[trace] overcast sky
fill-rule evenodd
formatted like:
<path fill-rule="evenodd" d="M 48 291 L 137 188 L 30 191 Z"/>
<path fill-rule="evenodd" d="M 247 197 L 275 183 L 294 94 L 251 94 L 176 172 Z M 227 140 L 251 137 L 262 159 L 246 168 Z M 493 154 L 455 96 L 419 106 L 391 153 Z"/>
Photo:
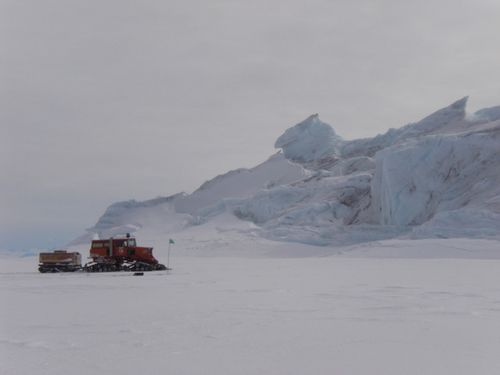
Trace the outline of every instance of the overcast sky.
<path fill-rule="evenodd" d="M 371 136 L 416 120 L 468 94 L 470 111 L 500 104 L 500 0 L 355 0 L 225 0 L 134 0 L 0 0 L 0 146 L 2 182 L 0 188 L 0 250 L 59 247 L 92 226 L 108 205 L 115 201 L 135 198 L 141 200 L 195 189 L 206 180 L 234 168 L 254 166 L 275 152 L 273 142 L 287 128 L 316 112 L 346 139 Z"/>

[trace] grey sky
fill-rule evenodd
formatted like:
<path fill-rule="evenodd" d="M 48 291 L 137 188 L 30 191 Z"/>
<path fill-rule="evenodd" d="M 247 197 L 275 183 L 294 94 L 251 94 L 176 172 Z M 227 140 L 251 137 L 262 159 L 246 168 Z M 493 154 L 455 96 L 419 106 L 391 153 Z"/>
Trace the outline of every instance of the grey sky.
<path fill-rule="evenodd" d="M 2 182 L 1 187 L 0 248 L 58 247 L 93 224 L 111 202 L 132 198 L 145 199 L 194 189 L 205 180 L 234 168 L 254 166 L 272 154 L 274 140 L 288 127 L 317 112 L 344 138 L 368 137 L 418 119 L 463 96 L 470 95 L 470 110 L 500 104 L 500 2 L 496 0 L 349 1 L 295 0 L 210 1 L 128 0 L 0 0 L 0 143 Z"/>

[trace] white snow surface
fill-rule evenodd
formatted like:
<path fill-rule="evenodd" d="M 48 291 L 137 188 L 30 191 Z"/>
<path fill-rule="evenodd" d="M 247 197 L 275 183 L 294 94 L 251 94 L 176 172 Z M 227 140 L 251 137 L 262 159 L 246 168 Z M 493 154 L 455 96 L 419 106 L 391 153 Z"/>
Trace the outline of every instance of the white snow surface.
<path fill-rule="evenodd" d="M 333 245 L 339 246 L 393 238 L 495 238 L 499 236 L 500 196 L 500 126 L 497 107 L 487 108 L 469 116 L 466 111 L 467 98 L 463 98 L 421 120 L 372 138 L 349 141 L 344 140 L 315 114 L 287 130 L 276 140 L 276 146 L 282 150 L 255 168 L 234 170 L 206 182 L 192 194 L 181 193 L 170 197 L 162 197 L 143 202 L 131 201 L 114 203 L 87 233 L 74 241 L 71 245 L 86 244 L 97 235 L 104 238 L 129 232 L 154 238 L 187 236 L 194 238 L 198 226 L 229 232 L 236 228 L 257 238 L 324 246 Z"/>
<path fill-rule="evenodd" d="M 480 239 L 391 240 L 338 247 L 322 247 L 270 241 L 257 237 L 252 241 L 242 235 L 242 226 L 229 233 L 198 225 L 193 240 L 185 231 L 172 248 L 170 261 L 173 271 L 150 272 L 139 278 L 125 272 L 97 274 L 38 274 L 36 257 L 0 257 L 0 371 L 1 375 L 131 374 L 273 374 L 350 374 L 416 375 L 421 374 L 495 374 L 500 372 L 500 271 L 500 241 Z M 156 246 L 155 255 L 166 264 L 167 244 Z M 151 238 L 140 237 L 139 243 L 150 244 Z"/>

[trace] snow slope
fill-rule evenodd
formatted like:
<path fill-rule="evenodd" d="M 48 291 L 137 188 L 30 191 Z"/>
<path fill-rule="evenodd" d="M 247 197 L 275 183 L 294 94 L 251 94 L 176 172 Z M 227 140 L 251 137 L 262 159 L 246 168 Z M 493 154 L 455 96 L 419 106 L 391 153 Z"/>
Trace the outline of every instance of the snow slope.
<path fill-rule="evenodd" d="M 289 162 L 282 154 L 277 153 L 261 164 L 251 169 L 238 169 L 216 177 L 206 182 L 192 194 L 181 193 L 168 197 L 162 197 L 142 202 L 138 202 L 134 200 L 118 202 L 108 207 L 103 215 L 93 227 L 88 229 L 87 233 L 74 240 L 70 245 L 85 243 L 96 236 L 104 238 L 120 234 L 136 232 L 142 228 L 148 231 L 155 231 L 159 234 L 179 232 L 194 225 L 198 225 L 206 221 L 208 217 L 221 213 L 224 209 L 224 200 L 248 198 L 262 189 L 284 185 L 304 178 L 309 174 L 303 167 Z"/>
<path fill-rule="evenodd" d="M 267 161 L 251 169 L 240 169 L 226 173 L 202 184 L 194 193 L 176 200 L 175 206 L 177 212 L 194 214 L 204 208 L 213 205 L 226 198 L 245 198 L 253 195 L 262 189 L 268 189 L 274 186 L 286 185 L 292 182 L 302 179 L 307 176 L 307 172 L 299 165 L 291 163 L 283 157 L 282 153 L 277 153 L 269 158 Z"/>
<path fill-rule="evenodd" d="M 109 207 L 94 227 L 72 244 L 87 243 L 95 235 L 106 237 L 129 232 L 146 235 L 153 241 L 159 238 L 178 237 L 183 233 L 196 233 L 199 226 L 235 233 L 241 232 L 241 238 L 260 238 L 316 245 L 344 245 L 393 238 L 472 237 L 499 237 L 500 197 L 500 122 L 497 107 L 487 108 L 468 116 L 466 110 L 467 98 L 463 98 L 419 121 L 368 139 L 345 141 L 331 127 L 314 115 L 287 130 L 277 140 L 275 145 L 282 150 L 265 162 L 251 169 L 238 169 L 217 177 L 205 183 L 192 194 L 181 193 L 170 197 L 141 202 L 130 201 L 117 203 Z"/>

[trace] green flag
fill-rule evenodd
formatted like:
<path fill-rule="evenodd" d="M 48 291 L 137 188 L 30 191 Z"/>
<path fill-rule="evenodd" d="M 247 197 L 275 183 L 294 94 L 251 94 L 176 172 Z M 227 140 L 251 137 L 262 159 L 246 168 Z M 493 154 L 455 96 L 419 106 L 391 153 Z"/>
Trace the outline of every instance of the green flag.
<path fill-rule="evenodd" d="M 174 240 L 173 239 L 169 239 L 169 244 L 175 244 Z"/>

